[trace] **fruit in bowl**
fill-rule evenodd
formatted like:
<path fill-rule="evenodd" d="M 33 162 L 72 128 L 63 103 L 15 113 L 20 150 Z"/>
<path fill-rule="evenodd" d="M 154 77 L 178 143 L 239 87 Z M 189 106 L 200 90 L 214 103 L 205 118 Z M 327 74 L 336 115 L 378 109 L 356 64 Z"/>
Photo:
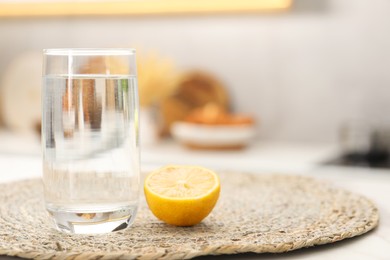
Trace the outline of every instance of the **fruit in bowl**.
<path fill-rule="evenodd" d="M 249 144 L 255 136 L 255 126 L 254 121 L 251 117 L 244 115 L 236 115 L 228 113 L 218 105 L 211 103 L 201 108 L 194 109 L 184 120 L 173 124 L 171 131 L 174 138 L 188 147 L 199 149 L 238 149 L 243 148 Z"/>

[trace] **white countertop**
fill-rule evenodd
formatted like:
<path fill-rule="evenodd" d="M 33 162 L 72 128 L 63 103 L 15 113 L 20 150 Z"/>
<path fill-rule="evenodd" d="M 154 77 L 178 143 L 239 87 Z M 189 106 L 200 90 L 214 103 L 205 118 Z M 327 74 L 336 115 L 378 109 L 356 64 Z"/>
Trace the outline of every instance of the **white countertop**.
<path fill-rule="evenodd" d="M 142 154 L 142 169 L 147 171 L 159 166 L 170 163 L 191 164 L 198 164 L 218 170 L 223 169 L 233 171 L 239 171 L 252 172 L 260 174 L 273 172 L 311 176 L 315 178 L 328 180 L 343 188 L 366 196 L 376 203 L 380 212 L 380 223 L 378 228 L 358 238 L 336 243 L 328 246 L 321 246 L 280 255 L 246 255 L 245 258 L 253 258 L 314 259 L 390 259 L 390 170 L 372 170 L 364 168 L 355 168 L 322 166 L 317 163 L 329 158 L 336 151 L 330 146 L 290 144 L 280 144 L 260 142 L 246 150 L 231 152 L 211 152 L 189 151 L 174 143 L 168 142 L 144 148 Z M 39 140 L 35 144 L 25 145 L 24 140 L 15 141 L 7 138 L 7 142 L 0 138 L 0 182 L 8 182 L 28 178 L 41 177 L 41 161 L 39 153 Z M 14 148 L 7 150 L 6 143 Z"/>

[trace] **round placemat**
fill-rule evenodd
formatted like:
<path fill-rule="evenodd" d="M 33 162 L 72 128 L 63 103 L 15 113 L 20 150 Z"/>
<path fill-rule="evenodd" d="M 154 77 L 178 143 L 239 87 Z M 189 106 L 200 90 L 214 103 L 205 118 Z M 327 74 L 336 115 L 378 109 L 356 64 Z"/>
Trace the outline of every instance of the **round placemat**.
<path fill-rule="evenodd" d="M 59 258 L 80 259 L 108 259 L 112 258 L 141 259 L 163 258 L 168 259 L 182 259 L 205 255 L 230 254 L 249 252 L 263 253 L 268 252 L 278 253 L 333 242 L 363 234 L 377 226 L 379 217 L 377 208 L 371 201 L 361 196 L 335 187 L 328 183 L 305 177 L 277 175 L 255 175 L 240 173 L 220 173 L 222 190 L 220 198 L 212 213 L 201 223 L 192 227 L 175 227 L 162 223 L 151 214 L 142 196 L 140 210 L 132 227 L 121 231 L 100 235 L 74 235 L 61 233 L 53 229 L 44 209 L 41 180 L 28 180 L 0 185 L 0 254 L 39 259 Z"/>

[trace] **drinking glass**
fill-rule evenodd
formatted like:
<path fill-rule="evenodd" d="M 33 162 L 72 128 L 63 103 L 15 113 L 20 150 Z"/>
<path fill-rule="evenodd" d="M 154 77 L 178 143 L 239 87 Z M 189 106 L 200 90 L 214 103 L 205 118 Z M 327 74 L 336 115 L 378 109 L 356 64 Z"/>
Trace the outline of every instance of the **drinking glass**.
<path fill-rule="evenodd" d="M 104 233 L 124 229 L 133 222 L 137 211 L 139 192 L 139 156 L 138 115 L 139 111 L 135 54 L 134 49 L 45 49 L 43 53 L 44 63 L 43 67 L 42 114 L 42 138 L 44 195 L 46 208 L 57 229 L 71 233 Z"/>

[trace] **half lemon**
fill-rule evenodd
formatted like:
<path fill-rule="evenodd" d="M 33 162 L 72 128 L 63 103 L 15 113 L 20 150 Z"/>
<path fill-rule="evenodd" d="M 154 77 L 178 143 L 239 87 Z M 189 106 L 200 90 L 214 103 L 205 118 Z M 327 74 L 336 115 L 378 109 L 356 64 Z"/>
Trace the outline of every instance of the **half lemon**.
<path fill-rule="evenodd" d="M 166 223 L 177 226 L 191 226 L 199 223 L 212 211 L 219 197 L 220 189 L 220 180 L 216 173 L 208 169 L 202 167 L 196 166 L 169 165 L 152 172 L 146 177 L 144 184 L 144 190 L 147 202 L 150 209 L 155 216 Z"/>

